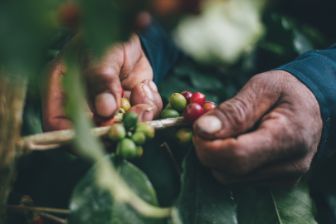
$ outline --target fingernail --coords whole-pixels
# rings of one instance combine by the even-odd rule
[[[154,117],[154,107],[150,106],[146,106],[148,107],[142,107],[140,114],[139,112],[139,117],[140,121],[149,121],[153,119]]]
[[[149,81],[149,87],[153,90],[151,91],[158,92],[158,89],[156,85],[153,81]]]
[[[104,117],[108,117],[112,116],[114,112],[117,107],[115,98],[114,97],[111,93],[102,93],[98,95],[97,95],[95,99],[95,108],[98,115]]]
[[[204,116],[198,119],[195,125],[196,125],[197,130],[199,130],[204,133],[210,134],[214,134],[221,130],[222,128],[222,123],[216,116],[208,115],[209,116]]]
[[[151,89],[150,90],[149,85],[145,84],[143,84],[142,87],[143,92],[150,100],[154,100],[154,96]]]
[[[149,121],[153,119],[154,118],[154,114],[153,110],[145,109],[147,110],[143,111],[139,117],[141,119],[139,120],[143,122],[145,121]]]

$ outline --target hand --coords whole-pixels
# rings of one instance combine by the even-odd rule
[[[158,115],[162,107],[162,100],[153,81],[153,72],[149,62],[142,49],[138,36],[134,35],[127,43],[119,44],[115,45],[108,49],[102,58],[98,62],[87,57],[83,66],[83,76],[87,83],[88,97],[88,115],[93,118],[98,125],[107,125],[111,123],[113,115],[119,108],[123,90],[125,90],[125,94],[130,100],[133,106],[131,110],[137,112],[141,121],[151,120]],[[52,65],[48,77],[48,83],[44,100],[43,101],[43,115],[44,129],[48,131],[55,130],[66,129],[71,127],[71,123],[65,115],[64,110],[64,93],[62,89],[61,78],[67,72],[62,60],[57,58]]]
[[[251,79],[235,97],[223,103],[216,109],[201,117],[194,125],[195,134],[194,141],[198,157],[203,164],[211,169],[216,179],[225,184],[248,181],[282,184],[293,184],[308,171],[313,158],[317,150],[321,135],[322,123],[318,102],[310,90],[293,76],[285,71],[273,71],[257,75]]]

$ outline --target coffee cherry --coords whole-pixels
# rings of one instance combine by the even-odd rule
[[[123,117],[125,113],[125,111],[121,108],[120,107],[118,111],[114,116],[114,118],[113,118],[115,122],[122,122],[123,121]]]
[[[128,130],[132,128],[135,128],[138,122],[138,117],[136,113],[132,112],[128,112],[124,114],[123,122],[126,129]]]
[[[144,151],[144,149],[140,146],[139,145],[136,149],[137,153],[137,156],[140,157],[143,155]]]
[[[186,143],[191,142],[192,138],[192,131],[189,129],[181,129],[176,133],[176,137],[180,143]]]
[[[191,98],[193,94],[192,92],[188,91],[183,91],[181,94],[185,97],[188,103],[190,103]]]
[[[145,143],[146,139],[145,133],[141,132],[136,132],[132,135],[132,139],[136,145],[143,145]]]
[[[155,129],[151,126],[146,123],[139,123],[136,128],[136,132],[141,132],[145,134],[146,138],[150,139],[154,138],[155,134]]]
[[[184,117],[187,121],[192,122],[193,122],[198,119],[198,118],[204,114],[204,110],[201,105],[200,105],[196,103],[192,103],[188,105],[184,113]]]
[[[160,117],[163,118],[175,118],[180,116],[179,112],[173,109],[165,109],[161,112]]]
[[[135,144],[131,139],[126,138],[122,140],[121,140],[118,145],[117,148],[117,154],[126,159],[131,159],[136,157],[137,155],[137,148]]]
[[[208,112],[216,108],[216,104],[213,102],[208,101],[203,104],[204,113]]]
[[[169,101],[169,102],[173,108],[174,109],[180,112],[182,112],[185,108],[187,104],[187,100],[186,99],[182,94],[178,93],[174,93],[170,96]]]
[[[128,99],[126,98],[122,98],[121,100],[121,104],[120,108],[121,108],[125,111],[127,112],[131,107],[131,105]]]
[[[108,133],[108,136],[111,140],[116,141],[122,140],[126,136],[126,132],[125,127],[121,124],[113,124],[110,129]]]
[[[62,25],[73,30],[77,29],[80,23],[80,10],[78,5],[74,3],[64,3],[66,4],[62,4],[58,10],[58,19],[61,25]]]
[[[202,105],[204,104],[206,99],[205,95],[199,92],[195,92],[195,94],[194,92],[190,100],[190,103],[196,103]]]

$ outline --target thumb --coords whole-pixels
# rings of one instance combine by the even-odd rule
[[[270,110],[280,97],[281,93],[281,83],[277,76],[268,73],[279,73],[279,70],[257,75],[250,80],[236,96],[229,100],[222,103],[219,107],[203,116],[195,122],[194,127],[195,134],[206,139],[213,139],[233,137],[248,131],[253,128],[266,112]]]

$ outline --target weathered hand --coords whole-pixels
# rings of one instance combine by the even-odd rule
[[[211,169],[216,179],[225,184],[248,181],[289,184],[294,183],[309,170],[313,158],[317,150],[321,135],[322,123],[318,102],[310,90],[292,75],[284,71],[273,71],[257,75],[251,79],[235,97],[223,103],[216,109],[201,117],[194,125],[195,134],[194,141],[198,157],[203,164]]]
[[[159,114],[162,107],[162,100],[153,81],[153,72],[149,62],[141,47],[139,36],[133,35],[127,43],[119,44],[115,45],[108,49],[102,58],[98,62],[87,57],[83,66],[83,75],[87,83],[88,97],[88,106],[89,114],[98,125],[108,125],[113,115],[119,107],[123,88],[125,91],[125,95],[130,98],[131,103],[133,106],[132,110],[139,114],[140,120],[150,120]],[[61,59],[57,59],[53,64],[48,75],[48,83],[44,100],[43,101],[43,117],[45,130],[57,130],[69,128],[71,124],[64,113],[64,92],[62,91],[61,78],[66,73],[66,69]]]

